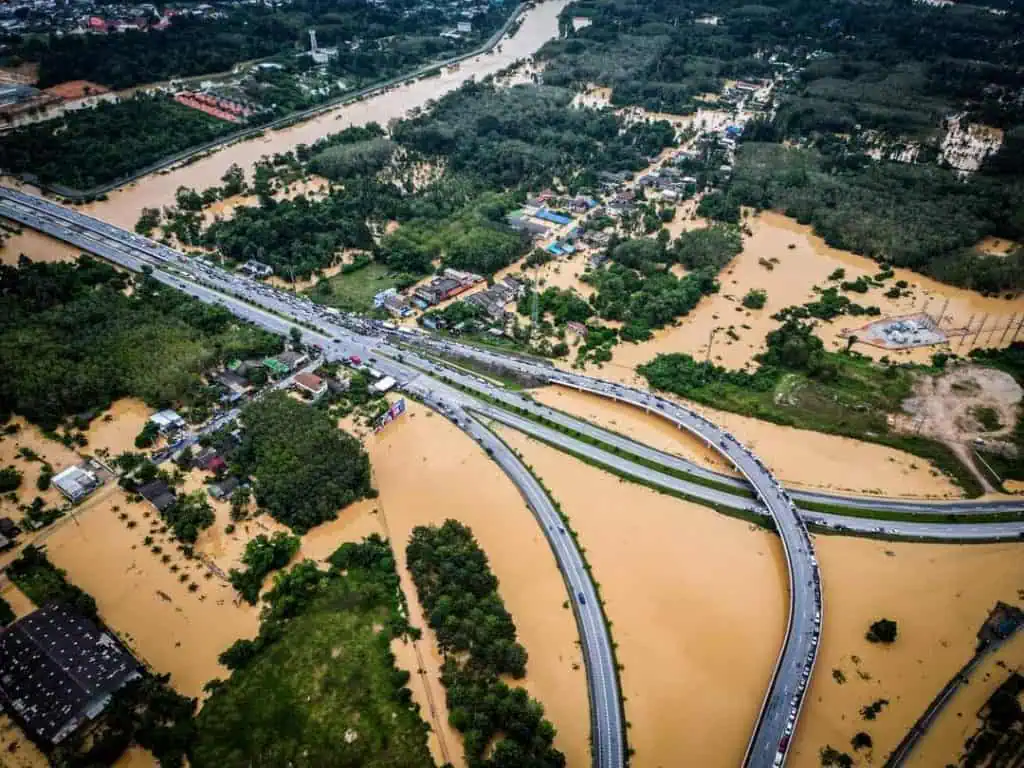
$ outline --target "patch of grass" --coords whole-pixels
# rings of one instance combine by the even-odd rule
[[[360,312],[368,312],[373,309],[373,298],[376,293],[394,287],[395,281],[385,264],[372,263],[352,273],[335,275],[326,281],[330,288],[330,292],[315,287],[306,291],[310,298],[319,303],[347,311]]]
[[[638,371],[654,386],[709,406],[778,424],[878,443],[928,459],[961,486],[968,498],[981,496],[983,489],[975,476],[948,447],[935,440],[917,435],[907,435],[890,432],[887,415],[898,411],[903,400],[910,396],[915,377],[926,374],[926,369],[909,366],[880,366],[865,358],[829,352],[826,360],[835,367],[835,376],[825,382],[800,372],[788,372],[782,376],[760,372],[748,378],[728,372],[708,371],[705,378],[693,367],[680,367],[674,373],[672,356],[659,355],[652,363],[638,367]]]
[[[999,412],[995,408],[988,406],[977,405],[971,408],[971,414],[986,432],[992,432],[1000,430],[1003,426],[999,417]]]
[[[278,599],[271,595],[260,636],[244,664],[225,682],[213,683],[213,694],[198,717],[199,735],[190,761],[194,767],[241,768],[256,765],[361,766],[367,768],[426,768],[433,765],[426,743],[427,727],[410,702],[409,673],[396,667],[389,643],[401,632],[397,580],[388,546],[378,538],[369,540],[373,546],[348,545],[353,554],[329,573],[318,572],[312,562],[295,567],[299,583]]]

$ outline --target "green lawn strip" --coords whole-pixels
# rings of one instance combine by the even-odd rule
[[[373,309],[373,296],[379,292],[394,287],[394,280],[388,277],[390,271],[385,265],[374,262],[353,272],[337,274],[327,279],[327,283],[330,287],[330,294],[320,290],[315,286],[305,291],[306,295],[317,303],[347,311],[368,312]]]
[[[406,686],[410,673],[397,668],[389,644],[408,630],[401,615],[397,576],[390,548],[380,537],[372,536],[360,544],[344,545],[330,560],[336,564],[326,573],[309,560],[280,576],[265,605],[259,638],[231,646],[236,653],[231,679],[211,685],[213,693],[198,718],[199,733],[190,763],[194,766],[309,765],[356,765],[368,768],[425,768],[433,765],[426,743],[427,726],[421,719]],[[346,551],[343,561],[335,558]]]

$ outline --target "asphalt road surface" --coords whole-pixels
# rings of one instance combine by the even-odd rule
[[[436,365],[384,340],[393,334],[385,326],[315,305],[307,300],[217,268],[201,260],[187,258],[169,248],[61,206],[0,187],[0,214],[137,271],[149,267],[154,278],[208,302],[219,304],[245,319],[283,335],[298,324],[307,343],[319,346],[329,359],[358,355],[414,393],[435,387],[434,408],[450,407],[467,420],[463,428],[498,455],[500,443],[465,414],[465,394],[443,386],[404,361],[411,356],[418,367]],[[459,354],[558,384],[630,404],[659,415],[695,435],[728,459],[745,478],[771,517],[783,543],[790,579],[790,608],[785,641],[744,761],[745,766],[778,766],[784,762],[816,656],[822,616],[820,577],[806,525],[792,498],[757,457],[730,434],[691,410],[646,391],[567,372],[523,358],[498,354],[414,334],[401,340],[431,350]],[[607,634],[590,580],[573,582],[574,574],[585,574],[578,556],[554,546],[557,538],[551,542],[569,586],[577,613],[587,664],[595,732],[595,762],[599,765],[622,765],[623,736],[617,682]],[[513,463],[495,458],[525,495],[541,524],[545,524],[544,501],[530,489],[530,482]],[[469,376],[478,391],[499,390],[481,378]],[[657,462],[678,460],[658,451]],[[886,523],[886,528],[898,529],[908,523]],[[914,505],[934,512],[933,504]],[[968,526],[948,525],[961,533]],[[455,380],[450,368],[443,374]]]

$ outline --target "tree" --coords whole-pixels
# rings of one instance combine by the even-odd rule
[[[765,305],[767,297],[766,291],[758,289],[751,289],[744,297],[742,301],[743,306],[752,309],[762,309]]]
[[[244,519],[248,514],[248,510],[252,495],[251,489],[247,486],[238,486],[231,495],[231,508],[230,515],[232,520],[236,521]]]
[[[289,337],[293,347],[298,348],[302,345],[302,332],[298,327],[292,326],[289,330]]]
[[[891,644],[897,639],[897,622],[883,618],[873,623],[866,634],[866,639],[870,642],[874,643]]]
[[[861,749],[870,749],[873,745],[873,741],[871,737],[868,733],[861,731],[854,735],[851,741],[851,745],[854,750],[858,751]]]
[[[22,472],[12,465],[0,470],[0,493],[6,493],[14,491],[21,485],[23,477]]]

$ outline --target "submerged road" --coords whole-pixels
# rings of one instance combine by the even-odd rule
[[[148,267],[156,279],[210,303],[221,304],[242,318],[284,335],[297,324],[309,343],[317,344],[332,360],[357,354],[438,409],[455,408],[464,429],[482,442],[491,434],[464,413],[469,404],[466,394],[436,381],[424,372],[437,364],[395,345],[396,339],[384,326],[328,309],[288,293],[188,258],[165,246],[61,206],[10,189],[0,188],[0,216],[13,219],[136,271]],[[744,760],[744,765],[772,767],[784,762],[817,654],[822,616],[820,576],[805,522],[793,499],[758,458],[729,433],[688,408],[645,391],[565,371],[528,360],[413,334],[401,341],[431,351],[462,356],[548,382],[624,402],[660,416],[697,437],[729,460],[751,487],[781,536],[789,574],[789,618],[783,646]],[[594,725],[594,760],[598,766],[622,765],[624,741],[616,669],[603,648],[610,642],[604,622],[581,608],[590,602],[592,610],[599,610],[592,582],[584,571],[588,586],[572,595],[587,663]],[[544,503],[514,465],[497,459],[519,488],[542,524],[547,524]],[[556,538],[551,542],[570,590],[583,584],[570,577],[577,565],[569,552],[555,547]],[[464,377],[478,391],[499,390],[470,375]],[[497,443],[485,443],[498,456]],[[449,368],[443,375],[459,379]]]

